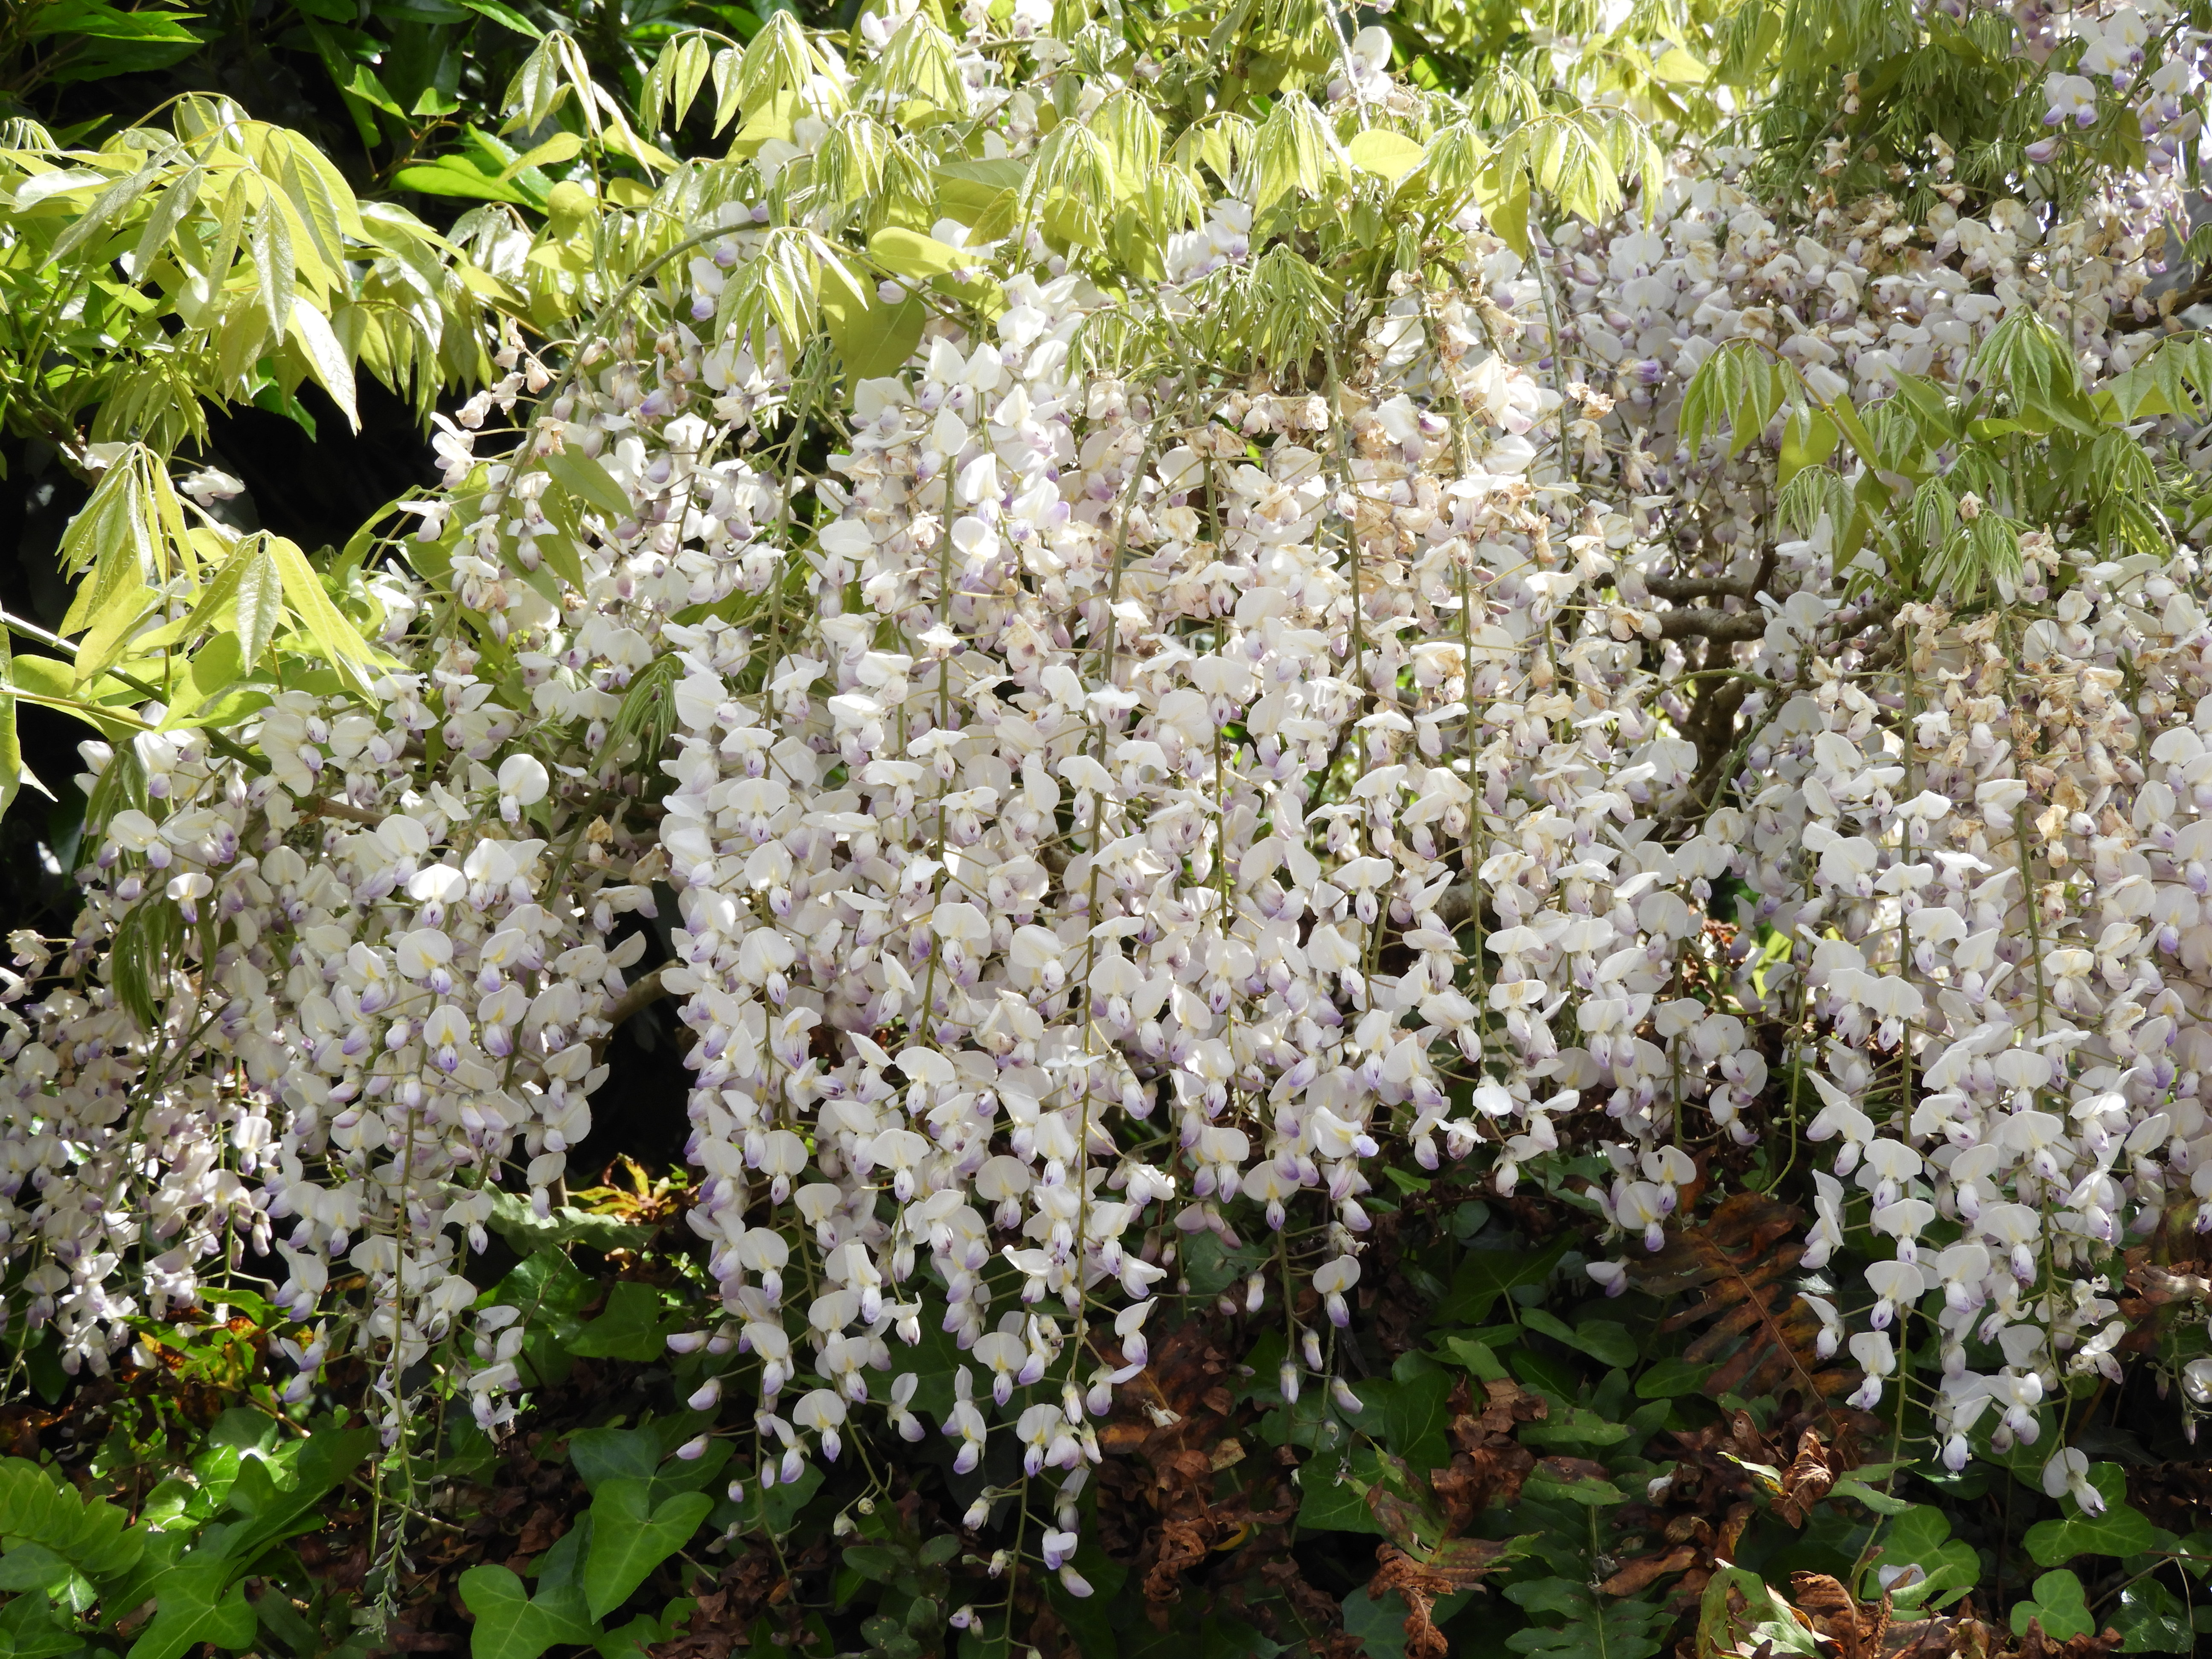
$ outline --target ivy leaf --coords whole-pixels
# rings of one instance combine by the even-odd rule
[[[1672,1399],[1697,1392],[1713,1367],[1670,1357],[1653,1362],[1637,1379],[1634,1390],[1639,1398],[1654,1401]]]
[[[714,1486],[733,1450],[731,1441],[715,1438],[701,1455],[694,1460],[666,1457],[653,1476],[651,1497],[657,1502],[673,1493],[703,1491]],[[666,1431],[663,1443],[679,1436],[689,1438],[689,1419],[665,1419],[657,1427]]]
[[[43,1545],[24,1541],[17,1544],[0,1558],[0,1592],[41,1591],[52,1596],[76,1573],[66,1560]]]
[[[1587,1459],[1560,1455],[1541,1459],[1526,1480],[1524,1491],[1531,1498],[1568,1501],[1590,1507],[1605,1507],[1626,1502],[1627,1494],[1604,1476],[1603,1466]]]
[[[603,1659],[646,1659],[653,1645],[669,1640],[679,1632],[673,1622],[665,1626],[653,1616],[641,1613],[617,1629],[601,1634],[595,1644]]]
[[[625,1476],[605,1482],[594,1497],[592,1536],[582,1585],[592,1617],[599,1620],[628,1599],[653,1570],[687,1542],[712,1509],[714,1500],[700,1492],[672,1494],[655,1510],[651,1506],[649,1481]]]
[[[1907,1500],[1893,1497],[1859,1479],[1845,1478],[1838,1480],[1831,1489],[1832,1496],[1853,1499],[1877,1514],[1887,1516],[1901,1515],[1913,1507]]]
[[[2095,1626],[2078,1577],[2069,1571],[2060,1570],[2042,1574],[2035,1582],[2032,1598],[2016,1604],[2011,1611],[2011,1628],[2015,1635],[2025,1637],[2031,1620],[2039,1622],[2046,1638],[2061,1643],[2094,1633]]]
[[[293,1462],[291,1485],[279,1489],[265,1460],[256,1458],[243,1461],[229,1501],[249,1518],[223,1539],[222,1553],[244,1568],[270,1543],[314,1526],[313,1517],[325,1498],[337,1489],[378,1444],[378,1436],[371,1429],[325,1430],[309,1435]]]
[[[2156,1547],[2157,1530],[2141,1512],[2122,1506],[2096,1518],[2080,1516],[2040,1522],[2028,1530],[2025,1541],[2030,1555],[2040,1565],[2052,1565],[2087,1553],[2122,1559]]]
[[[533,1601],[519,1577],[505,1565],[480,1565],[463,1572],[459,1582],[461,1597],[476,1620],[471,1639],[471,1659],[536,1659],[555,1644],[586,1644],[597,1639],[597,1627],[581,1624],[548,1606],[544,1596]]]
[[[1444,1338],[1444,1346],[1457,1361],[1483,1382],[1505,1380],[1511,1375],[1505,1365],[1500,1362],[1490,1344],[1474,1336],[1454,1334]]]
[[[1981,1574],[1979,1559],[1972,1547],[1951,1538],[1950,1522],[1938,1507],[1923,1504],[1909,1506],[1898,1514],[1882,1540],[1877,1567],[1917,1566],[1922,1576],[1911,1583],[1892,1587],[1891,1593],[1895,1604],[1906,1609],[1948,1604],[1972,1588]],[[1880,1600],[1882,1590],[1876,1568],[1870,1568],[1863,1581],[1863,1595],[1869,1601]]]
[[[1076,1640],[1073,1650],[1090,1659],[1111,1659],[1118,1652],[1114,1617],[1129,1569],[1110,1559],[1093,1539],[1085,1538],[1073,1558],[1077,1570],[1091,1587],[1091,1595],[1079,1598],[1068,1591],[1055,1574],[1044,1580],[1047,1601]],[[908,1630],[915,1628],[909,1616]],[[922,1650],[933,1650],[934,1643]]]
[[[763,1530],[780,1538],[789,1531],[799,1513],[823,1484],[823,1476],[817,1464],[807,1463],[797,1481],[767,1486],[757,1480],[747,1481],[743,1503],[723,1503],[713,1518],[718,1527],[737,1522],[748,1531]]]
[[[512,1192],[500,1191],[494,1194],[493,1211],[486,1224],[522,1250],[531,1251],[547,1246],[580,1244],[600,1252],[640,1249],[653,1237],[654,1228],[621,1222],[614,1217],[587,1212],[568,1206],[559,1206],[547,1218],[539,1218],[526,1197]]]
[[[569,1437],[568,1460],[588,1490],[596,1493],[602,1486],[623,1479],[650,1480],[662,1460],[663,1449],[660,1437],[649,1429],[597,1428],[583,1431]]]
[[[1450,1416],[1448,1401],[1455,1380],[1449,1373],[1438,1370],[1399,1382],[1381,1401],[1385,1438],[1391,1450],[1415,1467],[1425,1469],[1443,1467],[1450,1462],[1450,1449],[1444,1435]]]
[[[1522,1425],[1518,1437],[1530,1446],[1565,1444],[1599,1447],[1618,1443],[1628,1437],[1629,1429],[1584,1407],[1575,1406],[1553,1413],[1544,1421]]]
[[[1564,1239],[1541,1252],[1469,1251],[1462,1261],[1444,1297],[1434,1310],[1435,1323],[1478,1326],[1484,1323],[1496,1300],[1517,1287],[1544,1283],[1565,1253]]]
[[[523,1351],[536,1380],[543,1383],[556,1382],[567,1376],[571,1366],[568,1345],[584,1327],[577,1311],[592,1297],[592,1286],[560,1249],[548,1245],[525,1260],[480,1301],[480,1305],[507,1304],[520,1309],[523,1328],[528,1332]]]
[[[235,1650],[250,1645],[258,1626],[242,1583],[230,1582],[235,1564],[225,1559],[184,1562],[154,1581],[149,1589],[158,1603],[155,1615],[129,1650],[128,1659],[178,1659],[202,1642]]]
[[[68,1620],[68,1615],[44,1596],[18,1596],[0,1608],[0,1637],[12,1641],[11,1659],[61,1659],[63,1656],[85,1653],[86,1641]]]
[[[1342,1466],[1328,1458],[1315,1458],[1300,1469],[1301,1503],[1297,1522],[1302,1528],[1382,1535],[1382,1528],[1364,1495],[1381,1477],[1380,1463],[1372,1447],[1360,1443],[1351,1449],[1347,1462]]]
[[[2093,1467],[2088,1479],[2106,1503],[2104,1513],[2094,1517],[2085,1515],[2069,1495],[2064,1501],[2065,1516],[2037,1523],[2028,1530],[2023,1540],[2032,1559],[2040,1566],[2057,1566],[2083,1554],[2124,1558],[2158,1547],[2162,1534],[2148,1518],[2125,1503],[2125,1475],[2117,1464],[2100,1463]]]
[[[664,1318],[660,1295],[647,1285],[623,1280],[610,1289],[605,1310],[568,1344],[569,1352],[586,1358],[616,1358],[642,1361],[657,1358],[665,1351],[669,1322]]]
[[[880,1545],[862,1545],[848,1547],[842,1553],[846,1566],[866,1580],[879,1583],[888,1583],[895,1574],[908,1565],[909,1558],[901,1551]]]
[[[2120,1593],[2120,1607],[2111,1621],[2122,1638],[2122,1651],[2190,1653],[2196,1650],[2190,1612],[2167,1588],[2154,1577],[2142,1577],[2128,1584]]]

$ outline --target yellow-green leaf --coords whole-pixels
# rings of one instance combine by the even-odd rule
[[[244,672],[240,647],[236,635],[224,634],[210,641],[189,661],[170,686],[169,712],[161,723],[163,730],[209,723],[214,712],[208,705],[241,678]]]
[[[959,251],[937,239],[909,229],[890,227],[878,231],[870,240],[870,251],[882,264],[902,275],[925,278],[952,271],[963,263]]]
[[[732,155],[742,159],[750,159],[771,140],[790,141],[799,111],[796,92],[781,92],[764,102],[744,121],[732,144]]]
[[[921,299],[910,295],[895,303],[884,303],[878,295],[860,292],[841,270],[826,277],[819,295],[823,317],[846,370],[848,385],[861,380],[896,374],[918,345],[928,313]]]
[[[0,817],[3,817],[19,789],[23,775],[8,636],[4,629],[0,627]]]
[[[530,206],[530,198],[521,190],[477,167],[465,157],[450,155],[428,164],[413,165],[399,169],[392,180],[398,187],[440,196],[501,202]]]
[[[1528,229],[1530,194],[1527,174],[1516,167],[1503,191],[1486,197],[1478,194],[1478,201],[1492,230],[1524,259],[1529,256],[1532,246]]]
[[[634,132],[625,123],[617,119],[611,122],[603,139],[609,149],[623,155],[650,170],[663,172],[673,171],[680,165],[676,159]]]
[[[302,296],[295,295],[291,309],[292,331],[301,347],[313,376],[344,414],[351,428],[358,433],[360,425],[356,402],[355,379],[351,362],[325,317]]]
[[[1836,449],[1841,433],[1835,422],[1822,411],[1801,410],[1794,411],[1785,427],[1780,457],[1778,483],[1784,484],[1803,468],[1825,463]]]
[[[1359,133],[1352,139],[1347,149],[1352,162],[1362,170],[1395,184],[1420,164],[1425,155],[1424,146],[1404,134],[1388,129],[1376,128]]]
[[[283,580],[265,544],[254,546],[250,558],[240,568],[234,604],[234,629],[240,643],[240,672],[249,672],[258,664],[274,637],[283,615]]]
[[[69,713],[92,726],[112,741],[126,742],[133,732],[144,728],[125,707],[117,707],[111,716],[101,709],[101,704],[125,705],[138,695],[111,678],[81,688],[76,684],[73,665],[52,658],[15,656],[9,665],[9,682],[13,697]]]
[[[574,158],[584,148],[582,137],[573,133],[562,131],[516,158],[498,175],[501,181],[510,180],[532,168],[556,165]]]
[[[933,170],[938,214],[971,227],[1003,209],[1013,192],[1019,189],[1027,171],[1027,164],[1017,157],[948,163]]]
[[[1671,83],[1686,85],[1702,84],[1710,78],[1710,72],[1705,65],[1681,47],[1674,46],[1661,55],[1652,64],[1652,74],[1655,79]]]
[[[296,544],[281,537],[269,536],[264,538],[281,579],[284,599],[329,662],[360,671],[376,661],[376,653],[328,597],[317,574]]]
[[[586,580],[578,550],[573,540],[563,535],[540,537],[536,544],[546,567],[551,569],[573,588],[581,592],[586,586]]]
[[[117,590],[138,591],[150,574],[158,581],[195,568],[198,560],[188,537],[183,507],[160,460],[143,445],[133,445],[108,466],[85,506],[64,532],[61,548],[63,568],[67,574],[83,577],[59,631],[66,635],[78,633],[105,611]]]
[[[634,518],[635,508],[622,489],[597,460],[576,449],[565,449],[544,457],[545,469],[562,489],[580,502],[598,509],[615,521]]]
[[[88,627],[78,644],[76,662],[76,679],[80,683],[91,679],[116,664],[122,656],[134,631],[159,596],[140,581],[118,585],[108,589],[100,607],[88,620]]]
[[[1868,468],[1866,477],[1873,478],[1881,465],[1879,449],[1860,420],[1852,402],[1847,395],[1840,395],[1825,407]]]

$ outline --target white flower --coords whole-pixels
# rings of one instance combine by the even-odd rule
[[[2082,75],[2063,74],[2049,77],[2045,88],[2048,108],[2045,119],[2046,125],[2059,125],[2069,120],[2084,128],[2094,124],[2096,114],[2096,94],[2094,83]]]
[[[2041,1479],[2044,1489],[2050,1497],[2071,1496],[2084,1516],[2094,1516],[2103,1513],[2106,1506],[2102,1495],[2089,1480],[2090,1463],[2085,1453],[2071,1446],[2060,1449],[2045,1464]]]
[[[544,765],[533,756],[517,753],[502,763],[498,775],[498,786],[503,801],[510,800],[521,806],[533,805],[545,798],[550,780]]]

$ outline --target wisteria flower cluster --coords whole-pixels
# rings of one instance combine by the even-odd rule
[[[5,1018],[0,1226],[33,1324],[52,1323],[73,1365],[106,1366],[134,1313],[191,1304],[212,1263],[258,1261],[301,1325],[296,1390],[345,1346],[373,1361],[395,1436],[416,1362],[450,1344],[483,1425],[514,1418],[522,1328],[469,1274],[502,1192],[550,1212],[590,1124],[611,1030],[657,991],[687,1028],[694,1232],[720,1297],[684,1344],[719,1358],[702,1394],[763,1484],[839,1455],[857,1417],[956,1441],[963,1473],[999,1434],[1057,1492],[1043,1559],[1079,1594],[1072,1531],[1111,1392],[1147,1364],[1146,1317],[1197,1239],[1266,1247],[1243,1298],[1283,1310],[1282,1394],[1358,1409],[1337,1367],[1383,1164],[1582,1191],[1619,1247],[1587,1275],[1613,1294],[1742,1146],[1811,1164],[1808,1300],[1876,1404],[1931,1328],[1941,1456],[2036,1441],[2069,1376],[2118,1372],[2117,1253],[2170,1218],[2207,1217],[2212,645],[2201,558],[2157,504],[2200,465],[2158,260],[2199,44],[2136,10],[2043,21],[2054,114],[2138,97],[2156,159],[2075,198],[1948,196],[1917,222],[1893,200],[1762,200],[1739,155],[1682,149],[1622,215],[1517,230],[1442,181],[1456,112],[1389,80],[1374,40],[1353,40],[1334,94],[1166,166],[1146,85],[1023,12],[1018,46],[892,9],[860,68],[779,23],[745,57],[744,161],[668,187],[689,228],[568,366],[506,354],[503,379],[440,428],[447,484],[374,586],[376,648],[348,691],[282,690],[223,740],[147,703],[128,744],[87,745],[86,909],[69,941],[19,936]],[[866,227],[858,180],[921,163],[891,111],[921,88],[973,125],[961,219]],[[1359,298],[1305,258],[1332,204],[1383,216],[1421,247]],[[1113,209],[1189,189],[1153,263],[1115,265]],[[929,1320],[964,1356],[951,1411],[924,1422],[909,1353]],[[2069,484],[2056,444],[2093,456],[2103,482]],[[673,954],[645,974],[646,918],[665,924]],[[825,466],[801,465],[800,431],[835,433]],[[2094,1507],[2079,1456],[2051,1476]]]

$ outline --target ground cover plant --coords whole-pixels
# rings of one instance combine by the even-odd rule
[[[7,612],[0,800],[51,873],[0,987],[0,1245],[6,1312],[0,1632],[23,1655],[720,1653],[1710,1656],[2192,1652],[2212,1547],[2197,1425],[2212,1397],[2211,1219],[2212,675],[2198,149],[2207,17],[2188,9],[1797,4],[1367,13],[1314,4],[866,6],[839,15],[306,8],[286,74],[319,63],[359,143],[319,143],[219,88],[237,38],[171,10],[53,3],[6,40],[19,107],[0,144],[0,349],[11,459],[68,484],[46,617]],[[313,443],[424,417],[422,480],[313,550],[224,463],[286,422]],[[180,88],[142,123],[71,131],[38,118],[110,44]],[[497,88],[453,32],[491,29],[514,61]]]

